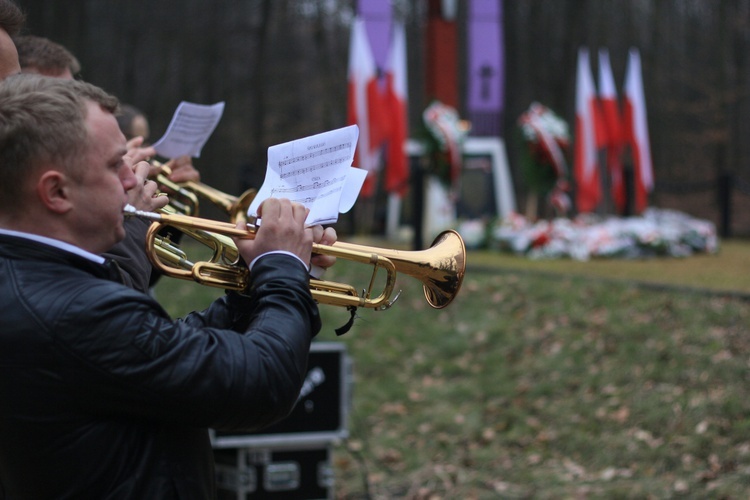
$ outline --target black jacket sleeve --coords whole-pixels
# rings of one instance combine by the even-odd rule
[[[71,365],[60,370],[68,375],[63,385],[73,391],[79,405],[96,414],[128,414],[135,418],[222,429],[258,429],[278,421],[292,410],[304,380],[310,344],[321,327],[317,306],[310,294],[307,269],[294,258],[284,255],[267,255],[255,263],[247,296],[232,294],[220,298],[205,311],[191,315],[186,321],[173,321],[149,296],[98,279],[97,285],[74,291],[80,304],[86,304],[87,314],[63,315],[57,322],[56,334],[59,347],[69,353],[60,361]]]
[[[121,271],[122,280],[125,285],[141,292],[147,293],[149,288],[149,282],[152,272],[152,265],[146,254],[145,247],[146,232],[151,222],[134,218],[126,218],[124,224],[126,235],[124,240],[117,244],[108,252],[102,255],[116,261]]]

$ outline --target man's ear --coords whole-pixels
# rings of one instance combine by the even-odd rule
[[[51,211],[60,214],[68,212],[72,206],[71,200],[69,198],[70,178],[60,171],[54,170],[47,170],[39,178],[36,187],[37,194],[44,205]]]

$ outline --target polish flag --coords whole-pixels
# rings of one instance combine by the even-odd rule
[[[637,49],[631,49],[625,76],[625,96],[624,125],[626,141],[630,145],[634,168],[635,212],[640,213],[648,206],[648,193],[653,190],[653,171],[644,94],[642,79],[641,62],[639,53]]]
[[[406,46],[405,33],[403,23],[394,23],[392,36],[386,67],[387,88],[386,93],[386,109],[388,109],[390,122],[385,175],[385,191],[403,196],[408,188],[409,172],[409,167],[405,149],[408,132],[407,106],[408,96]]]
[[[598,144],[600,148],[606,148],[606,161],[611,180],[612,199],[618,212],[622,214],[625,210],[627,194],[623,174],[622,153],[624,146],[624,135],[620,113],[619,104],[608,52],[606,49],[599,49],[599,97],[601,104],[601,127],[603,136]]]
[[[379,166],[379,145],[372,142],[372,125],[373,120],[377,121],[377,111],[371,115],[372,101],[379,101],[379,93],[377,78],[377,68],[368,39],[363,19],[357,17],[354,21],[351,33],[348,67],[348,108],[347,125],[357,124],[359,128],[359,138],[354,159],[354,166],[368,170],[368,174],[364,185],[360,193],[363,196],[371,196],[374,189],[373,177]]]
[[[601,191],[599,179],[595,131],[597,111],[596,92],[590,66],[588,49],[580,48],[578,55],[576,93],[576,109],[574,159],[574,175],[576,182],[576,203],[578,211],[582,213],[594,211],[601,199]]]

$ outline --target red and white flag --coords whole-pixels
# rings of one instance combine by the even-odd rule
[[[598,146],[606,149],[606,156],[607,168],[610,175],[612,199],[618,212],[622,214],[626,208],[627,196],[623,173],[622,154],[624,146],[624,137],[617,93],[610,62],[609,54],[606,49],[599,49],[599,97],[601,105],[601,129]]]
[[[379,144],[373,144],[372,140],[373,128],[378,129],[378,121],[377,113],[382,107],[375,106],[376,113],[369,112],[373,108],[372,101],[380,101],[377,77],[377,69],[368,39],[363,20],[358,17],[353,22],[350,41],[348,68],[348,108],[347,125],[357,124],[359,128],[359,138],[354,159],[354,166],[368,170],[367,180],[360,193],[363,197],[372,195],[373,185],[372,179],[379,166]],[[375,121],[375,127],[372,126]]]
[[[408,188],[409,174],[409,167],[405,147],[408,134],[407,104],[408,100],[406,41],[403,23],[394,23],[386,67],[387,86],[386,91],[386,107],[388,111],[390,123],[385,174],[385,191],[403,196]]]
[[[574,156],[574,175],[576,183],[576,202],[577,210],[582,213],[594,211],[601,199],[601,192],[598,168],[596,137],[595,133],[597,110],[596,92],[590,66],[588,49],[580,48],[578,55],[576,89],[576,110]]]
[[[630,147],[634,168],[635,213],[641,213],[648,205],[648,195],[653,189],[653,170],[642,77],[641,62],[638,50],[633,48],[630,52],[625,77],[625,92],[624,125],[626,140]]]

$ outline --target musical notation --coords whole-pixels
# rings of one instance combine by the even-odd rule
[[[293,170],[289,172],[281,173],[280,176],[283,179],[292,178],[296,176],[303,176],[314,173],[325,168],[342,164],[347,163],[347,164],[351,163],[351,159],[348,157],[343,157],[330,160],[303,168]]]
[[[339,144],[334,146],[316,150],[312,152],[290,158],[279,162],[279,167],[284,167],[296,163],[308,161],[321,156],[324,156],[336,153],[340,151],[351,150],[352,144],[350,143],[343,144]]]
[[[166,158],[175,158],[181,156],[188,156],[199,157],[203,146],[212,134],[223,113],[224,107],[223,101],[212,105],[203,105],[182,101],[176,110],[165,135],[157,141],[153,145],[158,154]]]
[[[271,190],[274,195],[284,195],[302,191],[319,190],[334,185],[344,183],[346,176],[339,177],[322,181],[315,181],[310,184],[300,184],[293,186],[281,188],[275,188]]]
[[[306,221],[309,225],[336,222],[339,212],[348,210],[353,204],[364,180],[365,172],[351,166],[358,137],[358,128],[353,125],[269,148],[266,178],[248,211],[248,215],[257,217],[257,209],[264,200],[270,197],[283,197],[304,205],[311,210]]]
[[[338,186],[326,192],[319,193],[314,197],[290,198],[290,200],[305,205],[328,198],[332,197],[342,192],[342,186]]]

